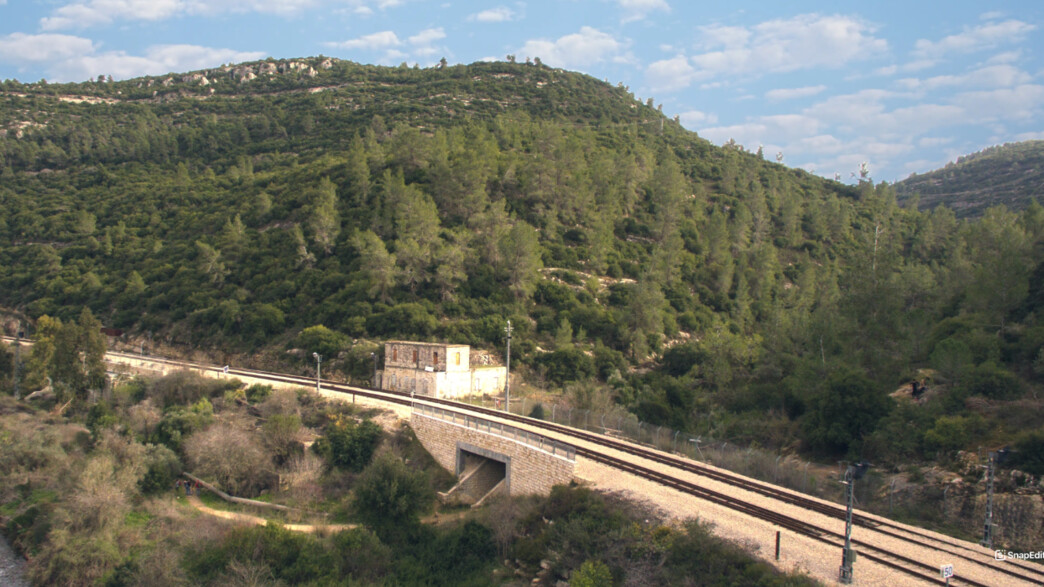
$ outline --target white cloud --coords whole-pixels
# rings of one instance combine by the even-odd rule
[[[994,22],[966,29],[960,34],[952,35],[935,42],[924,39],[918,40],[915,45],[914,54],[924,59],[937,59],[955,53],[968,53],[993,48],[1002,44],[1013,43],[1022,41],[1028,33],[1036,29],[1036,26],[1017,20],[1010,20],[1002,22]]]
[[[826,89],[826,85],[811,86],[798,88],[786,88],[774,89],[766,92],[765,97],[769,100],[774,101],[778,101],[808,97],[816,95],[822,92]]]
[[[650,13],[656,11],[670,12],[670,7],[665,0],[617,0],[618,4],[624,12],[624,22],[629,22],[643,19]]]
[[[1018,134],[1015,138],[1016,141],[1043,140],[1044,140],[1044,131],[1032,131]]]
[[[1008,65],[993,65],[985,67],[960,75],[949,75],[937,76],[923,80],[912,78],[897,80],[900,85],[912,90],[932,90],[942,87],[987,88],[1010,87],[1026,83],[1032,79],[1030,75],[1018,68]]]
[[[136,20],[162,20],[184,11],[187,7],[184,0],[91,0],[87,2],[68,4],[55,9],[51,16],[41,19],[40,26],[44,31],[75,28],[80,29],[109,24],[117,19]]]
[[[379,50],[399,46],[401,42],[393,31],[381,31],[346,41],[329,43],[326,45],[337,48],[355,50],[355,49],[372,50]]]
[[[695,74],[695,70],[689,63],[687,57],[680,55],[673,58],[652,63],[646,70],[646,79],[654,91],[670,91],[687,87],[691,82]]]
[[[484,10],[478,13],[467,16],[468,21],[488,23],[505,22],[513,20],[516,16],[514,11],[509,8],[502,6]]]
[[[29,35],[21,33],[14,33],[0,38],[0,61],[17,65],[21,64],[45,62],[66,59],[80,55],[91,54],[96,50],[92,40],[80,37],[58,34],[49,34]]]
[[[1022,50],[1017,50],[1013,51],[1009,51],[1000,53],[988,58],[987,63],[992,64],[1006,64],[1018,61],[1022,56]]]
[[[90,54],[75,56],[60,61],[50,68],[54,76],[54,81],[77,81],[91,78],[100,74],[111,75],[118,80],[146,75],[160,75],[172,72],[181,72],[216,67],[223,63],[231,63],[258,60],[266,55],[261,52],[245,52],[228,49],[214,48],[191,45],[162,45],[148,48],[143,56],[129,55],[123,52],[111,52],[94,55]]]
[[[697,128],[702,125],[709,124],[715,124],[719,121],[716,115],[695,110],[691,110],[680,114],[679,118],[682,124],[688,128]]]
[[[1000,120],[1027,120],[1040,113],[1041,109],[1040,105],[1044,102],[1044,86],[1032,84],[1026,84],[1011,88],[1007,88],[985,91],[965,92],[955,97],[954,102],[965,110],[969,118],[966,122],[974,121],[985,122]]]
[[[953,142],[953,137],[924,137],[917,142],[918,146],[924,148],[939,147]]]
[[[434,28],[426,29],[415,35],[409,37],[408,40],[412,45],[428,45],[437,40],[444,39],[446,35],[443,28],[439,27],[440,28]]]
[[[583,26],[579,32],[561,37],[555,41],[540,39],[527,41],[518,52],[523,55],[541,58],[543,62],[556,67],[577,68],[609,60],[616,61],[628,59],[623,53],[626,47],[626,43],[616,40],[613,36],[588,26]]]
[[[108,25],[118,20],[134,20],[157,21],[179,16],[194,15],[212,15],[226,13],[241,13],[256,12],[283,15],[294,14],[306,8],[318,6],[322,0],[83,0],[63,5],[53,10],[50,15],[41,19],[40,26],[44,31],[71,29],[79,29]],[[385,0],[379,3],[382,8],[395,4]],[[364,3],[356,9],[367,9]]]
[[[697,45],[707,51],[691,58],[691,62],[696,68],[695,78],[706,79],[726,75],[760,75],[766,72],[785,72],[809,68],[839,68],[854,62],[870,58],[887,50],[887,41],[874,37],[874,28],[865,22],[846,16],[826,16],[815,14],[806,14],[783,20],[766,21],[749,28],[716,26],[704,27]]]

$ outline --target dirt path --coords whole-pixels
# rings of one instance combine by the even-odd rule
[[[204,505],[198,496],[187,496],[188,501],[195,509],[206,514],[251,525],[267,525],[268,519],[247,514],[214,509]],[[296,524],[282,524],[287,530],[310,533],[318,531],[331,531],[336,532],[356,528],[356,524],[336,524],[318,525]]]

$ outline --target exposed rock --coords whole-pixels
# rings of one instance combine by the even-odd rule
[[[269,62],[267,62],[260,65],[258,69],[258,74],[260,75],[277,73],[278,70],[276,64]]]
[[[331,59],[327,58],[320,62],[318,66],[320,68],[325,70],[330,69],[333,67],[333,63]]]

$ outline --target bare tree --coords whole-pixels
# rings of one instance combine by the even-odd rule
[[[245,431],[229,423],[217,423],[204,430],[193,434],[184,444],[190,467],[196,475],[212,480],[228,492],[238,495],[252,495],[261,488],[265,477],[271,470],[271,460],[261,446],[254,434]]]

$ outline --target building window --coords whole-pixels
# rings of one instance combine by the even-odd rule
[[[455,355],[455,365],[459,366],[460,364],[460,352],[456,352]]]
[[[433,362],[436,366],[438,363],[438,352],[436,351],[434,352],[433,353]]]
[[[393,361],[397,361],[397,347],[393,347],[392,359]]]
[[[415,363],[419,362],[419,352],[418,350],[414,350],[413,353],[413,360]]]

